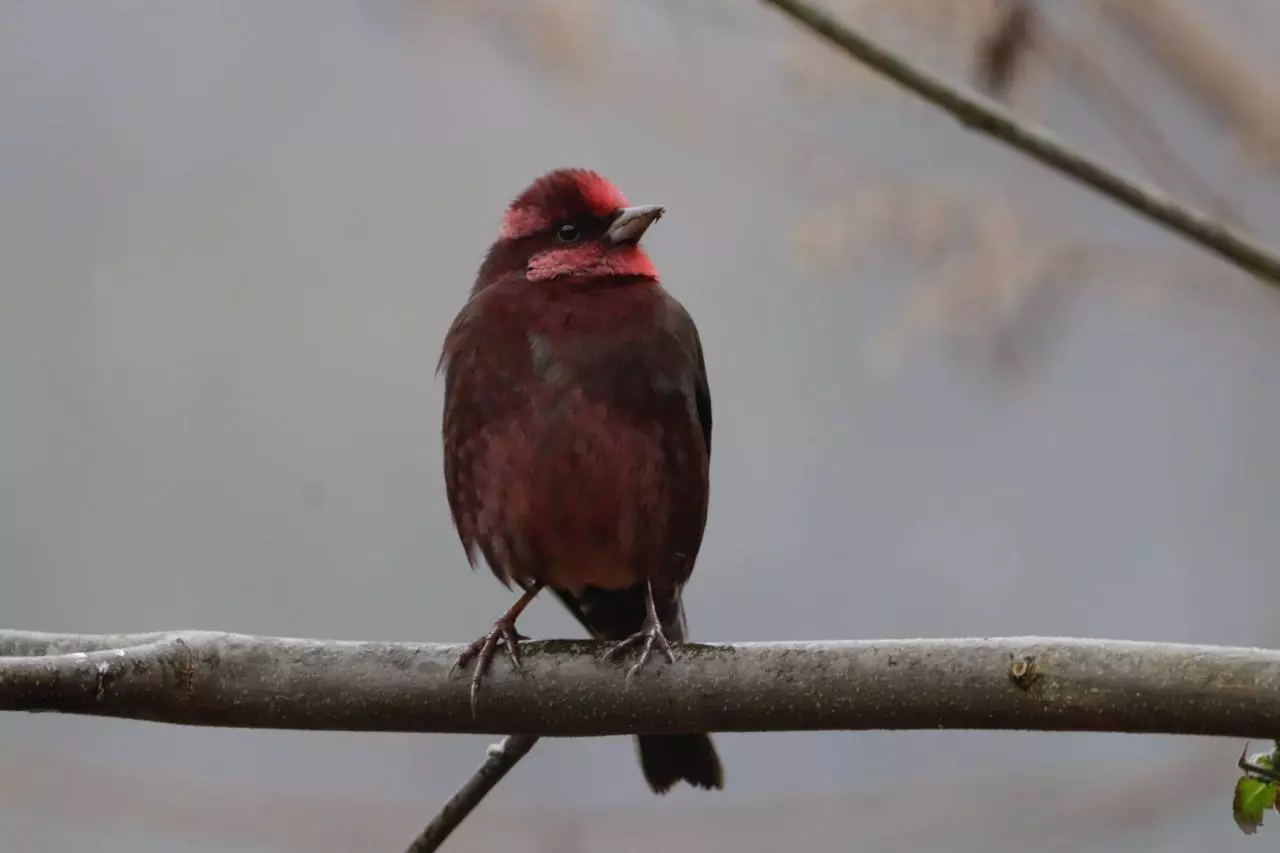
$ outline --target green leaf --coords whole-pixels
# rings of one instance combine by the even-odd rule
[[[1280,786],[1274,783],[1262,781],[1243,775],[1237,782],[1232,803],[1233,818],[1244,834],[1254,834],[1262,824],[1264,811],[1276,806]]]

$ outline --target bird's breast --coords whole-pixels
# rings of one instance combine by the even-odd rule
[[[482,550],[492,569],[503,579],[530,578],[571,590],[586,586],[614,589],[629,587],[655,572],[686,576],[706,512],[708,455],[694,400],[695,366],[676,340],[660,328],[627,329],[575,302],[550,319],[499,326],[491,314],[458,339],[451,355],[445,417],[446,473],[460,534]]]

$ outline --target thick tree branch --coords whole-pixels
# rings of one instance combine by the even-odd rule
[[[1125,206],[1205,248],[1270,285],[1280,288],[1280,256],[1214,218],[1174,201],[1156,187],[1125,174],[1067,145],[1042,127],[1017,120],[993,101],[968,93],[923,70],[854,31],[808,0],[764,0],[848,55],[958,119],[965,126],[998,139],[1026,155],[1098,191]]]
[[[0,631],[0,710],[47,711],[213,726],[362,731],[455,732],[558,736],[713,731],[920,729],[952,728],[1100,731],[1270,737],[1280,731],[1280,652],[1259,649],[1056,638],[849,641],[682,646],[676,666],[654,666],[626,682],[625,667],[601,663],[599,645],[579,640],[524,643],[525,675],[513,675],[505,663],[496,662],[473,718],[466,677],[447,674],[460,645],[301,640],[194,631],[122,636],[79,636]]]

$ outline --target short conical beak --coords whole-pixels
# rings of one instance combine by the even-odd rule
[[[656,205],[627,207],[620,210],[607,230],[606,235],[611,242],[616,244],[637,242],[652,224],[664,214],[664,207]]]

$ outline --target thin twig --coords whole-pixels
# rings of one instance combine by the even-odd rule
[[[207,726],[340,731],[380,731],[575,736],[740,731],[918,729],[1021,729],[1273,737],[1280,729],[1280,651],[1108,640],[1042,638],[891,640],[681,645],[676,664],[652,667],[627,680],[625,668],[602,661],[598,642],[561,640],[523,643],[524,674],[495,664],[473,716],[467,678],[448,674],[459,645],[308,640],[193,631],[110,637],[0,631],[0,711],[45,711]]]
[[[1039,32],[1040,46],[1048,61],[1079,86],[1082,94],[1098,111],[1099,116],[1150,170],[1157,180],[1180,182],[1193,194],[1209,204],[1211,213],[1227,224],[1239,227],[1247,224],[1243,216],[1233,209],[1231,201],[1216,189],[1179,156],[1156,125],[1145,113],[1143,107],[1117,83],[1102,57],[1073,43],[1042,21]]]
[[[875,44],[806,0],[764,0],[860,62],[957,118],[963,125],[997,139],[1198,244],[1272,286],[1280,288],[1280,256],[1214,218],[1175,202],[1159,189],[1117,170],[1064,144],[1043,127],[1017,120],[991,100],[967,93],[936,76],[919,69],[900,56]]]
[[[488,758],[459,790],[449,799],[436,816],[407,849],[407,853],[434,853],[449,836],[474,809],[497,783],[529,752],[539,739],[536,735],[507,736],[499,743],[490,746]]]

